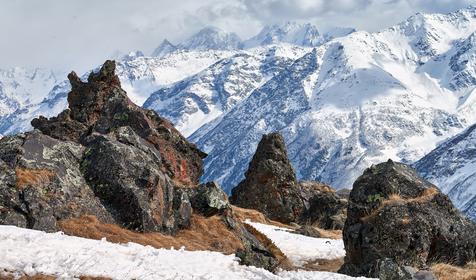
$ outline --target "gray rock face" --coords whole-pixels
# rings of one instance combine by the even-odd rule
[[[195,190],[194,188],[194,194],[191,199],[193,208],[200,213],[207,216],[211,216],[217,214],[222,214],[230,205],[227,196],[217,183],[213,182],[203,184],[199,185]]]
[[[347,217],[343,233],[346,252],[345,263],[340,271],[348,275],[378,277],[380,261],[387,258],[392,259],[398,267],[411,266],[420,269],[424,269],[434,262],[454,263],[462,266],[476,257],[476,240],[474,236],[476,225],[458,211],[453,205],[447,196],[443,194],[432,184],[419,177],[415,171],[404,164],[389,161],[370,168],[356,181],[350,195]]]
[[[315,182],[298,182],[293,168],[288,158],[283,138],[279,133],[273,133],[263,136],[242,182],[232,190],[231,202],[241,207],[255,209],[263,213],[271,219],[286,223],[297,222],[303,224],[315,225],[327,229],[342,229],[345,219],[346,200],[339,198],[329,186]]]
[[[84,148],[77,143],[60,141],[44,135],[37,131],[17,136],[5,137],[0,141],[0,224],[8,224],[35,229],[49,231],[57,230],[56,221],[84,215],[95,215],[103,222],[113,222],[112,216],[101,203],[82,176],[80,169],[81,158]]]

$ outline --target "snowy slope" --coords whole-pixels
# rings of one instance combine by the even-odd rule
[[[104,239],[100,241],[68,236],[58,233],[48,233],[9,226],[0,226],[0,250],[2,254],[0,261],[0,271],[7,271],[30,275],[41,274],[58,276],[62,279],[80,278],[79,276],[97,276],[109,277],[113,279],[196,279],[268,279],[273,280],[296,279],[326,279],[330,280],[365,279],[369,278],[355,278],[339,274],[324,272],[303,272],[299,271],[281,272],[275,275],[265,270],[256,268],[239,265],[234,255],[224,255],[220,253],[204,251],[194,251],[157,249],[132,243],[120,244],[109,243]]]
[[[298,266],[302,266],[307,263],[321,259],[325,259],[330,260],[342,258],[345,256],[344,244],[342,240],[338,240],[322,238],[315,238],[293,233],[291,230],[270,225],[255,223],[248,220],[245,222],[247,223],[265,235],[289,258],[293,265]]]
[[[442,143],[434,150],[414,164],[415,167],[421,175],[442,189],[442,191],[448,194],[455,205],[469,216],[476,222],[476,123],[460,134]]]
[[[276,131],[283,133],[288,146],[288,152],[300,178],[320,180],[337,188],[350,187],[357,176],[371,164],[391,158],[399,161],[412,162],[420,158],[433,149],[437,143],[459,132],[473,122],[475,116],[467,112],[471,98],[461,99],[463,89],[472,92],[470,86],[454,91],[427,69],[425,64],[461,47],[459,43],[468,39],[476,29],[476,8],[469,8],[446,15],[417,15],[400,24],[377,33],[355,32],[347,36],[335,39],[315,49],[250,94],[248,98],[213,123],[213,127],[205,126],[206,132],[198,131],[189,138],[210,154],[205,160],[206,166],[203,181],[218,180],[228,192],[241,180],[251,157],[262,134]]]
[[[283,44],[263,47],[238,52],[232,56],[221,60],[195,75],[153,93],[144,103],[144,107],[155,110],[168,119],[186,136],[190,135],[203,125],[209,123],[218,118],[233,108],[248,96],[255,89],[284,69],[291,65],[293,61],[306,53],[309,49],[296,46]]]

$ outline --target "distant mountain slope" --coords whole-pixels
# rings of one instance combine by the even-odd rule
[[[434,77],[426,72],[425,63],[432,63],[458,48],[476,29],[476,9],[470,8],[446,15],[419,14],[400,24],[377,33],[355,32],[344,37],[335,39],[315,49],[250,94],[248,98],[218,120],[200,129],[189,138],[210,154],[206,159],[206,172],[202,180],[218,180],[228,192],[240,181],[258,141],[263,133],[279,131],[285,136],[291,158],[300,178],[305,179],[316,179],[340,188],[351,187],[354,180],[369,165],[389,158],[406,162],[413,162],[432,150],[438,142],[460,131],[474,121],[475,115],[465,113],[465,108],[474,108],[474,98],[469,84],[457,91],[448,88],[443,80]],[[441,67],[452,67],[443,63]]]
[[[202,126],[216,119],[233,108],[248,96],[251,92],[290,65],[298,58],[310,50],[292,45],[275,45],[268,47],[261,47],[246,51],[236,52],[233,56],[220,60],[204,70],[192,76],[170,86],[166,86],[155,92],[144,102],[144,107],[155,110],[165,117],[171,120],[180,131],[186,136],[190,135]]]
[[[456,206],[471,217],[476,222],[476,123],[460,134],[443,142],[435,149],[414,164],[414,166],[421,175],[441,188],[444,192],[448,194]]]

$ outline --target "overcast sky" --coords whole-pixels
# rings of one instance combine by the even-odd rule
[[[315,23],[321,31],[333,26],[354,27],[360,30],[375,31],[399,22],[417,12],[449,12],[476,3],[468,0],[280,0],[105,0],[0,0],[0,69],[15,66],[35,67],[40,66],[68,71],[73,69],[82,72],[100,64],[117,51],[126,52],[139,49],[148,55],[165,37],[175,43],[206,26],[216,26],[228,31],[233,31],[243,38],[247,38],[256,33],[266,24],[279,23],[289,20],[294,21]]]

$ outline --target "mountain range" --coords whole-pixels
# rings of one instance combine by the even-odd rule
[[[355,179],[367,166],[390,159],[414,164],[422,174],[450,195],[457,205],[475,219],[474,154],[466,151],[475,145],[471,127],[476,121],[476,64],[476,7],[470,7],[447,14],[417,14],[396,25],[377,32],[356,31],[352,28],[334,29],[322,35],[313,24],[286,23],[267,27],[250,39],[242,40],[236,34],[209,27],[175,45],[165,39],[149,57],[136,51],[118,60],[117,70],[122,85],[133,101],[171,120],[182,133],[206,152],[204,181],[216,180],[228,192],[241,181],[262,134],[278,131],[283,134],[291,160],[299,178],[318,180],[338,188],[351,188]],[[69,84],[42,74],[30,82],[30,71],[18,71],[11,75],[0,75],[0,134],[9,134],[30,129],[30,120],[37,115],[54,116],[65,108]],[[16,81],[20,90],[12,90]]]

